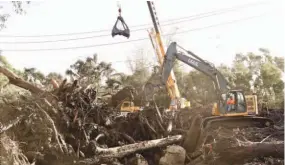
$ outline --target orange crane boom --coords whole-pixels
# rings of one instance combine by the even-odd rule
[[[154,31],[152,30],[151,34],[149,31],[149,36],[156,53],[159,62],[162,70],[162,68],[164,60],[165,52],[164,45],[162,39],[160,30],[158,17],[157,17],[153,1],[147,1],[148,6],[152,20],[154,27]],[[166,85],[167,90],[171,99],[171,102],[170,109],[174,108],[175,109],[176,109],[180,108],[181,105],[182,107],[184,103],[180,103],[180,107],[179,105],[178,107],[178,100],[181,101],[181,97],[180,92],[177,85],[175,76],[173,70],[172,70],[168,78]],[[152,41],[155,40],[155,42]]]

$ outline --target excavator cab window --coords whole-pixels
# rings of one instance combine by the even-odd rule
[[[226,108],[227,112],[231,112],[235,110],[236,108],[236,94],[233,92],[229,92],[227,95],[226,104]]]
[[[123,107],[129,107],[130,106],[129,102],[124,102],[122,106]]]
[[[130,37],[130,31],[127,24],[125,22],[122,16],[121,15],[121,7],[119,6],[118,5],[119,9],[119,16],[118,16],[114,26],[113,25],[112,33],[112,37],[116,36],[117,35],[121,35],[128,38]]]
[[[237,92],[237,112],[241,112],[239,113],[243,112],[246,112],[246,104],[245,97],[242,92]]]
[[[246,103],[244,94],[240,91],[232,91],[228,93],[227,96],[226,103],[227,101],[227,107],[226,105],[227,112],[237,113],[241,113],[246,112]],[[233,101],[231,105],[229,100],[234,100],[234,103]]]

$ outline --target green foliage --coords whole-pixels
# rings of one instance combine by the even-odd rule
[[[284,72],[284,57],[274,57],[274,62],[279,69],[283,72]]]
[[[273,56],[267,49],[260,49],[260,53],[256,54],[250,52],[245,54],[236,54],[236,55],[231,66],[223,65],[218,66],[217,68],[225,77],[233,88],[238,88],[244,90],[245,94],[249,94],[256,93],[260,104],[265,103],[271,108],[283,108],[284,104],[284,83],[282,79],[282,73],[284,73],[284,57],[279,57]],[[106,93],[114,94],[119,90],[125,87],[130,86],[134,87],[139,95],[136,97],[143,97],[142,88],[147,82],[155,85],[153,86],[161,85],[160,76],[160,67],[156,66],[151,70],[149,64],[142,60],[137,60],[129,66],[133,73],[129,75],[115,72],[111,65],[105,62],[98,62],[96,53],[93,57],[89,57],[84,60],[79,60],[70,66],[66,73],[68,75],[72,78],[79,78],[81,85],[87,85],[91,84],[97,87],[102,87],[102,80],[106,84],[104,89]],[[175,74],[178,86],[181,93],[181,96],[191,101],[192,106],[204,105],[215,101],[216,97],[212,80],[201,72],[194,70],[187,73],[183,71],[176,61],[173,69]],[[46,76],[34,68],[29,68],[22,72],[18,71],[9,63],[5,57],[0,55],[0,59],[1,65],[16,73],[26,78],[28,74],[41,81],[46,86],[51,78],[53,78],[59,82],[63,79],[62,75],[55,73],[51,73]],[[166,107],[168,106],[170,100],[167,92],[165,86],[160,86],[155,96],[155,100],[158,105]],[[0,85],[3,86],[8,82],[4,76],[0,76]]]
[[[189,100],[194,107],[202,104],[207,104],[212,100],[214,100],[216,96],[215,95],[214,87],[213,83],[210,78],[198,71],[195,70],[190,72],[185,76],[184,81],[184,83],[182,89],[179,85],[179,89],[182,90],[183,90],[184,94],[185,95],[187,100]]]
[[[57,81],[62,81],[63,80],[63,76],[61,74],[54,72],[49,73],[46,77],[48,79],[55,79]]]
[[[245,62],[244,60],[246,60],[246,57],[242,56],[236,56],[236,57],[233,63],[232,72],[233,80],[234,80],[232,85],[233,87],[241,89],[245,91],[245,92],[249,92],[250,90],[250,82],[252,79],[252,74],[249,68]]]
[[[23,76],[25,80],[28,80],[28,76],[32,76],[35,80],[39,80],[41,82],[45,81],[46,78],[44,74],[37,70],[35,69],[37,68],[24,68]]]
[[[14,11],[18,14],[25,14],[24,5],[26,4],[30,4],[30,1],[23,2],[21,1],[12,1],[13,7],[14,7]]]
[[[76,77],[81,81],[79,82],[83,84],[81,85],[86,85],[91,84],[95,86],[95,87],[99,87],[101,85],[101,81],[105,78],[109,77],[114,70],[111,65],[110,63],[102,62],[98,63],[97,58],[97,54],[94,54],[93,57],[87,57],[85,61],[79,60],[70,66],[70,70],[69,68],[66,72],[66,75],[69,75],[73,80],[75,76]]]
[[[147,82],[150,75],[151,74],[149,70],[150,66],[144,61],[143,60],[135,59],[135,60],[134,64],[130,64],[130,68],[132,69],[132,73],[128,78],[128,85],[131,85],[137,88],[141,87],[143,84]]]
[[[256,54],[250,52],[245,54],[236,54],[236,55],[231,66],[223,65],[218,66],[217,68],[226,78],[233,89],[241,89],[248,95],[256,93],[260,104],[265,102],[272,108],[284,107],[284,83],[281,78],[281,73],[285,71],[283,70],[284,64],[284,58],[272,56],[267,49],[260,49],[260,53]],[[212,80],[201,72],[195,70],[185,73],[178,64],[178,61],[176,61],[173,69],[182,98],[183,97],[191,101],[192,106],[204,105],[216,101],[216,97]],[[121,77],[121,85],[131,85],[137,88],[141,87],[144,82],[145,84],[145,75],[146,71],[138,67],[133,67],[133,75],[125,75]],[[165,106],[166,98],[170,99],[165,89],[164,91],[156,95],[156,102]],[[159,74],[153,70],[147,81],[158,85]],[[141,60],[138,66],[143,66],[142,62]]]

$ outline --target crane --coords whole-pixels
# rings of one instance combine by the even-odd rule
[[[181,98],[181,95],[177,85],[175,76],[173,71],[172,70],[166,84],[167,91],[171,99],[171,103],[169,109],[172,110],[177,110],[183,108],[190,107],[190,102],[185,99],[186,98]],[[157,57],[161,67],[162,69],[163,60],[165,53],[164,45],[162,39],[160,30],[158,16],[157,18],[155,7],[153,1],[147,1],[147,5],[149,10],[152,21],[154,27],[155,35],[154,34],[155,42],[152,44],[156,43],[159,49],[155,49]],[[117,20],[114,26],[113,25],[112,36],[113,37],[117,35],[121,35],[128,38],[130,37],[130,31],[126,23],[121,15],[122,10],[120,5],[118,5],[119,9],[118,11],[119,13]],[[117,27],[117,23],[121,22],[123,26],[123,29],[121,30]]]
[[[149,7],[150,15],[153,23],[154,29],[154,31],[153,35],[149,33],[151,41],[154,48],[160,64],[161,68],[162,68],[163,61],[165,53],[163,41],[161,36],[161,32],[159,24],[158,15],[157,17],[156,12],[154,4],[152,1],[147,1],[148,9]],[[183,108],[190,107],[190,102],[188,102],[185,98],[181,98],[181,95],[179,90],[178,87],[175,76],[173,71],[171,71],[166,84],[165,84],[169,95],[171,99],[171,103],[169,109],[172,110],[177,110]]]
[[[176,81],[174,81],[174,85],[172,88],[169,84],[171,83],[166,84],[166,88],[171,99],[171,103],[169,109],[172,110],[177,110],[185,108],[190,108],[190,101],[189,101],[184,98],[180,96],[180,92],[177,85]],[[163,62],[163,54],[160,53],[163,51],[160,51],[156,38],[156,34],[157,35],[153,29],[151,30],[153,31],[149,31],[149,36],[152,46],[157,57],[160,65],[160,68],[162,68]],[[175,78],[175,74],[172,72],[173,73],[173,77]],[[158,85],[160,83],[160,79],[159,78],[159,82]],[[179,103],[181,104],[176,104]],[[170,78],[172,78],[171,76]],[[176,92],[177,91],[179,92]]]
[[[212,116],[205,119],[204,118],[203,127],[207,127],[207,125],[215,123],[221,123],[225,121],[229,122],[233,122],[233,121],[237,122],[242,125],[247,124],[251,124],[256,123],[261,124],[264,126],[273,125],[273,121],[267,118],[259,117],[254,114],[253,115],[248,111],[246,98],[243,91],[238,89],[231,89],[229,83],[222,74],[222,73],[217,70],[214,65],[204,60],[189,50],[185,50],[182,46],[178,46],[176,42],[172,42],[169,46],[166,53],[163,65],[162,72],[162,79],[163,83],[166,83],[174,64],[174,61],[177,59],[192,67],[206,75],[211,78],[214,83],[214,87],[217,98],[217,102],[214,105],[212,109]],[[228,110],[226,107],[228,97],[233,97],[235,101],[234,105]],[[177,52],[177,47],[179,47],[187,53],[188,55],[182,52]]]

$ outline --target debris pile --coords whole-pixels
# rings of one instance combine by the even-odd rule
[[[254,128],[232,129],[218,128],[208,132],[201,146],[190,152],[184,148],[185,136],[196,136],[187,134],[192,125],[196,115],[201,115],[197,112],[192,113],[188,110],[181,111],[176,114],[162,112],[161,115],[156,108],[149,108],[142,111],[123,116],[115,109],[110,107],[105,103],[97,101],[96,89],[89,86],[80,86],[80,82],[76,81],[70,84],[63,81],[58,88],[51,92],[44,92],[34,87],[30,90],[31,86],[20,78],[14,76],[8,77],[11,83],[31,91],[32,95],[18,93],[17,100],[10,100],[4,99],[0,109],[0,160],[2,164],[32,164],[34,161],[36,165],[63,165],[74,164],[78,165],[115,164],[165,165],[172,164],[229,164],[234,163],[238,164],[268,162],[275,164],[283,163],[284,154],[283,127],[271,128]]]
[[[15,136],[14,140],[19,141],[25,144],[22,149],[30,162],[43,162],[48,161],[50,164],[52,159],[56,165],[60,162],[70,162],[70,157],[75,157],[71,159],[84,164],[92,162],[94,164],[108,160],[113,160],[104,158],[116,158],[120,159],[126,156],[131,155],[139,151],[166,146],[181,141],[182,137],[181,135],[167,137],[166,122],[161,122],[156,112],[150,109],[137,113],[131,114],[125,117],[120,115],[116,110],[107,106],[107,104],[96,104],[96,89],[89,87],[82,88],[75,80],[73,84],[66,84],[65,80],[61,85],[48,96],[44,93],[44,97],[22,95],[15,101],[10,102],[6,100],[6,104],[2,104],[2,108],[1,124],[2,122],[1,132],[5,132],[5,136]],[[144,157],[148,157],[154,161],[159,161],[152,157],[154,151],[144,153],[140,152]],[[85,160],[84,158],[90,158]]]

